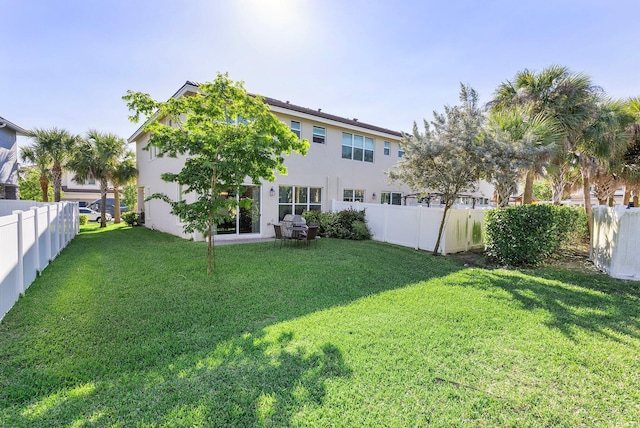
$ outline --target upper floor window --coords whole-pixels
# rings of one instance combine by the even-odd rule
[[[293,121],[292,119],[290,130],[298,136],[298,138],[301,138],[301,123],[297,121]]]
[[[400,158],[404,156],[405,152],[400,144],[399,143],[398,150],[398,157],[400,157]]]
[[[389,156],[390,154],[390,143],[386,141],[384,143],[384,155]]]
[[[367,162],[373,162],[374,158],[374,141],[372,138],[343,132],[342,137],[342,158],[346,159],[350,159]]]
[[[87,179],[87,184],[90,185],[95,185],[96,183],[96,179],[93,177],[91,177]]]
[[[343,192],[343,201],[348,202],[364,202],[365,192],[364,190],[358,189],[344,189]]]
[[[315,143],[325,144],[325,140],[326,132],[325,127],[313,126],[313,136],[312,141]]]

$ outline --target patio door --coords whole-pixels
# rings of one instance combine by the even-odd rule
[[[216,226],[215,235],[235,235],[260,234],[260,186],[241,186],[237,192],[230,189],[225,192],[227,198],[232,198],[236,200],[236,206],[229,212],[230,218],[229,220]],[[250,199],[252,202],[250,208],[243,208],[238,205],[239,199]]]

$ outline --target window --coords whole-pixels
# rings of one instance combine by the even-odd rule
[[[348,202],[364,202],[365,191],[364,190],[356,189],[344,189],[343,192],[343,201]]]
[[[401,205],[402,205],[402,194],[399,192],[382,192],[381,195],[380,201],[382,204]]]
[[[149,154],[150,152],[150,158],[148,159],[152,160],[155,159],[160,156],[161,153],[157,146],[153,146],[149,145],[148,148]]]
[[[370,162],[372,163],[374,159],[374,140],[371,138],[343,132],[342,137],[342,159],[351,159],[359,161]]]
[[[92,177],[87,179],[87,184],[90,185],[96,185],[96,179]]]
[[[322,205],[321,188],[297,186],[279,186],[279,218],[280,222],[286,214],[301,214],[305,211],[321,211]]]
[[[301,138],[301,123],[297,121],[293,121],[292,119],[291,124],[291,128],[290,126],[291,131],[295,133],[298,137],[299,138]]]
[[[404,156],[405,152],[400,144],[399,143],[398,150],[398,157],[401,158]]]
[[[390,154],[390,143],[386,141],[384,143],[384,155],[389,156]]]
[[[317,126],[313,126],[313,136],[312,141],[315,143],[325,144],[325,136],[326,132],[325,128]]]

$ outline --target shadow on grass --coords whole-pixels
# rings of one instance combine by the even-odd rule
[[[289,343],[293,337],[287,333],[273,339],[246,334],[220,344],[210,353],[181,355],[170,364],[135,373],[124,373],[119,377],[106,377],[82,384],[59,388],[56,392],[30,404],[6,420],[11,426],[79,426],[87,424],[132,426],[138,424],[160,424],[170,426],[288,426],[299,407],[320,406],[326,393],[325,382],[331,378],[349,376],[349,371],[338,348],[328,342],[315,351],[299,347],[291,350]]]
[[[544,310],[548,315],[547,325],[560,331],[566,336],[574,340],[579,329],[596,333],[613,340],[637,347],[637,342],[628,338],[640,339],[640,284],[613,279],[603,274],[579,272],[574,270],[547,268],[542,268],[537,270],[519,271],[471,269],[460,274],[466,276],[465,285],[486,287],[486,284],[504,290],[526,310]]]
[[[319,346],[291,349],[289,336],[267,337],[265,327],[324,309],[347,304],[363,297],[406,286],[429,277],[446,275],[458,269],[455,265],[420,252],[374,242],[352,242],[323,239],[311,249],[293,246],[280,249],[271,242],[217,247],[219,269],[214,275],[206,276],[206,243],[192,242],[143,228],[110,225],[109,229],[81,233],[34,283],[27,294],[0,326],[0,339],[9,345],[0,354],[0,425],[68,425],[95,422],[99,424],[238,425],[290,425],[299,409],[322,404],[326,380],[351,373],[343,360],[339,344],[327,343]]]

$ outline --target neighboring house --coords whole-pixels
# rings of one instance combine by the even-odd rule
[[[62,189],[63,193],[62,200],[78,202],[90,203],[101,197],[99,181],[92,179],[87,180],[83,185],[76,182],[72,178],[74,174],[73,172],[65,171],[62,177]],[[107,197],[113,198],[113,187],[109,184],[109,190],[107,194]]]
[[[0,199],[18,199],[18,154],[17,135],[25,136],[27,131],[0,116]]]
[[[408,186],[390,183],[384,172],[394,166],[403,154],[399,144],[402,133],[347,118],[341,117],[270,98],[263,99],[270,107],[272,112],[299,136],[309,140],[310,147],[306,156],[294,154],[284,159],[289,173],[285,176],[278,175],[275,182],[263,182],[261,186],[255,186],[248,182],[242,187],[240,196],[250,196],[254,202],[252,209],[237,208],[234,220],[223,225],[218,225],[216,233],[219,237],[270,237],[274,235],[272,224],[277,223],[288,213],[300,214],[307,210],[330,211],[332,200],[376,203],[403,204],[403,197],[410,193]],[[144,201],[154,193],[163,193],[175,200],[182,197],[182,189],[175,183],[164,182],[159,175],[165,172],[179,172],[187,158],[159,157],[155,147],[148,151],[142,150],[148,143],[149,134],[141,127],[128,139],[129,143],[135,143],[138,174],[138,205],[145,214],[145,226],[187,238],[202,239],[201,234],[187,235],[183,233],[179,218],[170,214],[169,204],[159,200]],[[197,84],[187,81],[173,96],[177,98],[197,91]],[[238,198],[230,188],[227,197]],[[189,195],[184,195],[185,200],[190,201]]]

